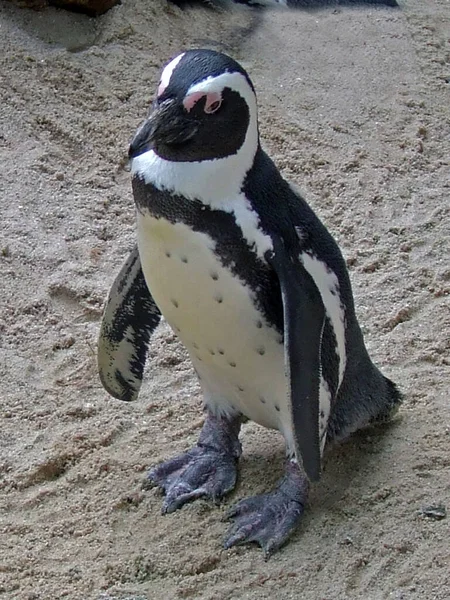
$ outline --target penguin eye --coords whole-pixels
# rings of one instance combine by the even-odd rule
[[[204,112],[208,114],[212,114],[218,111],[222,104],[222,99],[215,99],[210,103],[206,103],[204,108]]]

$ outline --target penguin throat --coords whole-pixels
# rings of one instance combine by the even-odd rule
[[[134,158],[131,167],[132,175],[161,191],[166,191],[183,197],[189,200],[199,200],[203,203],[211,206],[215,206],[234,199],[241,194],[242,188],[247,175],[253,165],[254,159],[259,146],[257,134],[252,140],[248,132],[243,144],[236,153],[222,158],[190,162],[172,160],[160,155],[161,148],[150,150]]]
[[[219,160],[238,153],[245,139],[235,141],[241,145],[235,148],[234,140],[229,139],[224,143],[216,138],[215,141],[204,144],[199,144],[197,140],[190,140],[186,142],[178,144],[166,144],[162,143],[154,144],[153,150],[157,156],[167,161],[174,162],[185,162],[189,163]]]

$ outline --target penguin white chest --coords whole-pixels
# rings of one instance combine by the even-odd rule
[[[214,413],[228,413],[239,412],[264,426],[279,429],[289,443],[291,436],[284,363],[284,349],[280,333],[267,322],[255,305],[253,290],[223,265],[215,252],[215,242],[209,235],[195,231],[181,223],[172,223],[166,220],[138,213],[138,245],[143,270],[150,292],[165,318],[187,348],[199,377],[207,405]]]

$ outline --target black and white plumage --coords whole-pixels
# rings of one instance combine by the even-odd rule
[[[186,347],[199,378],[204,396],[206,418],[197,447],[154,468],[147,477],[166,492],[163,511],[167,513],[200,496],[219,498],[234,488],[240,453],[239,428],[244,417],[283,433],[287,453],[286,474],[273,492],[239,502],[229,515],[235,520],[225,542],[226,547],[246,541],[258,541],[268,556],[286,540],[303,512],[310,480],[318,480],[322,453],[326,443],[341,438],[374,421],[388,417],[397,407],[401,398],[394,384],[382,375],[369,358],[355,314],[351,289],[345,262],[333,238],[302,197],[284,179],[259,144],[256,95],[246,71],[227,55],[208,50],[191,50],[178,55],[163,70],[152,112],[136,133],[130,147],[134,197],[137,209],[138,252],[134,249],[112,288],[103,320],[99,343],[99,370],[104,387],[117,398],[132,400],[139,393],[147,346],[161,313]]]

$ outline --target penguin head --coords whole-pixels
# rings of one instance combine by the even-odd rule
[[[133,159],[151,151],[166,161],[191,163],[224,159],[244,151],[254,156],[258,145],[258,136],[256,98],[252,82],[244,69],[229,56],[210,50],[189,50],[174,58],[163,70],[152,109],[149,116],[140,127],[130,145],[129,156]]]

